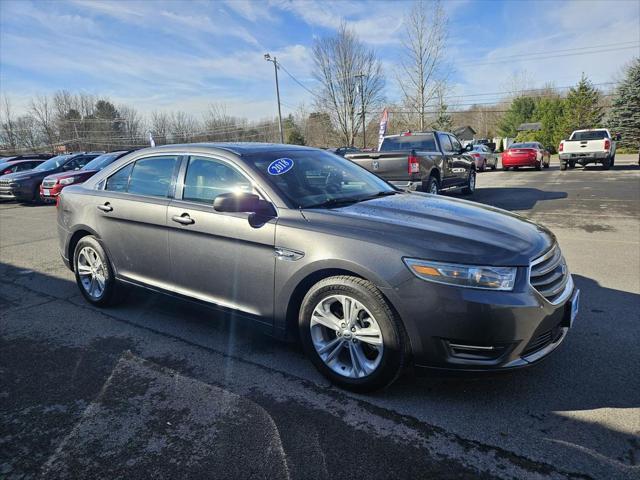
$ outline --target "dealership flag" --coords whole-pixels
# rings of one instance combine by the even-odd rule
[[[386,133],[387,126],[388,120],[388,112],[386,108],[385,108],[382,115],[380,123],[379,131],[379,135],[378,150],[379,151],[384,137]]]
[[[149,132],[149,139],[150,145],[151,147],[155,147],[156,146],[151,132]]]

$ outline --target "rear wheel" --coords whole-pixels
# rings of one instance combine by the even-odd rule
[[[427,180],[426,185],[423,181],[422,187],[422,191],[426,193],[431,193],[429,194],[438,195],[440,186],[437,178],[436,178],[432,176]]]
[[[567,162],[565,162],[561,161],[560,166],[560,170],[563,171],[567,169]]]
[[[467,195],[471,194],[475,191],[476,183],[476,174],[475,170],[470,170],[468,177],[466,186],[462,189],[462,193]]]
[[[611,157],[607,157],[603,160],[602,165],[604,170],[609,170],[611,166]]]
[[[84,237],[79,240],[74,251],[73,263],[76,280],[82,294],[87,301],[92,304],[99,307],[104,307],[112,304],[116,285],[114,273],[107,255],[103,248],[94,236],[89,235]]]
[[[502,168],[504,171],[508,171],[510,168],[510,167],[503,166]]]
[[[543,162],[542,158],[540,161],[540,162],[535,165],[535,169],[538,171],[542,170]]]
[[[398,378],[408,361],[409,355],[409,342],[403,325],[379,290],[370,281],[350,276],[336,276],[322,280],[311,288],[302,301],[299,318],[299,331],[305,352],[320,372],[333,383],[349,390],[364,392],[386,387]]]
[[[570,169],[574,169],[576,164],[576,162],[574,161],[569,161],[568,164],[568,168]]]

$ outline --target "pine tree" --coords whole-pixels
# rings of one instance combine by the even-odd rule
[[[634,59],[627,69],[625,77],[616,90],[612,103],[611,111],[609,112],[607,125],[612,134],[620,133],[621,137],[619,146],[628,148],[637,149],[640,144],[640,57]]]
[[[447,113],[448,106],[441,102],[438,109],[435,120],[432,125],[434,129],[447,132],[453,130],[453,123],[451,115]]]
[[[531,97],[522,96],[514,99],[509,109],[500,122],[498,129],[499,132],[502,136],[512,138],[516,137],[517,133],[517,128],[523,123],[532,122],[534,113],[536,106],[536,100]]]
[[[563,119],[561,123],[561,132],[563,136],[567,136],[575,130],[595,128],[601,126],[601,122],[603,118],[603,111],[601,103],[601,93],[595,88],[590,80],[583,74],[578,84],[570,89],[565,100]]]

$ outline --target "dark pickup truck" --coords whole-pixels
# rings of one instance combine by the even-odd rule
[[[451,133],[435,131],[416,133],[385,136],[378,152],[346,154],[345,157],[398,187],[407,190],[416,190],[436,194],[442,190],[461,189],[464,194],[471,194],[475,190],[476,174],[474,159],[468,153],[471,147],[463,148],[459,140]]]

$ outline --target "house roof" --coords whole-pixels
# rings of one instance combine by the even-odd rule
[[[534,122],[532,123],[522,123],[517,129],[517,131],[537,131],[541,130],[542,126],[541,127],[541,122]]]
[[[472,134],[476,134],[477,133],[472,127],[467,125],[468,126],[464,126],[456,127],[453,129],[453,133],[457,135],[466,131],[467,130],[469,130]]]

